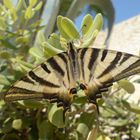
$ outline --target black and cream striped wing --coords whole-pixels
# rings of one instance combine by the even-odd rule
[[[98,63],[105,69],[98,75],[97,76],[97,80],[98,78],[100,82],[104,84],[105,83],[110,81],[115,82],[122,79],[132,75],[140,73],[140,57],[125,53],[113,51],[110,51],[104,50],[100,53],[102,53],[101,61]]]
[[[83,49],[79,49],[78,51],[78,55],[81,73],[80,76],[80,82],[86,86],[87,86],[87,92],[88,96],[90,96],[99,92],[104,91],[104,88],[106,91],[108,87],[112,85],[112,83],[119,80],[138,73],[140,72],[140,58],[136,56],[130,54],[114,51],[110,50],[106,50],[93,48],[85,48]]]
[[[73,79],[71,72],[70,61],[67,53],[65,52],[63,53],[61,53],[49,59],[45,62],[38,66],[34,69],[27,73],[27,75],[20,80],[15,83],[9,90],[6,94],[5,96],[5,100],[8,101],[20,100],[29,99],[46,99],[59,103],[57,104],[61,104],[63,106],[68,106],[65,104],[69,104],[70,100],[71,100],[71,96],[69,93],[69,89],[74,86],[75,82]]]

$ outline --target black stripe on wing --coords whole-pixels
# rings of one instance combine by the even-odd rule
[[[91,52],[92,50],[91,54],[88,66],[89,70],[92,70],[93,67],[95,62],[96,62],[97,59],[100,51],[99,49],[92,49]]]
[[[61,86],[55,84],[43,79],[38,76],[32,71],[31,71],[28,73],[31,78],[41,85],[45,85],[45,86],[57,88]]]
[[[52,72],[48,69],[48,68],[46,64],[42,63],[41,65],[42,69],[48,73],[48,74]]]
[[[69,50],[69,54],[68,52],[70,58],[72,59],[72,65],[74,68],[75,70],[76,64],[76,60],[75,62],[76,56],[76,54],[72,43],[68,43]]]
[[[47,61],[54,70],[61,75],[64,76],[65,72],[63,70],[54,58],[53,56],[52,58],[51,58]],[[60,56],[58,55],[57,55],[58,57]]]
[[[140,57],[139,60],[138,60],[134,63],[129,66],[120,73],[118,74],[114,77],[114,81],[117,81],[127,77],[130,76],[140,73]]]
[[[124,54],[123,59],[121,60],[119,64],[121,65],[129,59],[132,55],[128,54]]]
[[[100,78],[108,73],[116,67],[116,63],[117,65],[118,63],[121,58],[122,54],[121,52],[117,52],[115,57],[108,66],[108,67],[102,72],[103,73],[96,78]]]
[[[135,56],[131,54],[124,53],[124,55],[121,61],[120,62],[118,67],[121,66],[123,67],[123,64],[126,62],[128,65],[125,69],[121,71],[122,72],[118,74],[114,77],[114,81],[117,81],[121,79],[125,78],[132,75],[140,73],[140,58],[137,56]],[[135,58],[136,59],[135,62],[132,63],[131,61]]]
[[[68,61],[69,61],[66,57],[67,54],[65,53],[61,53],[57,55],[64,61],[64,62],[66,66],[67,76],[69,82],[70,84],[70,74],[69,70]]]
[[[40,94],[44,94],[41,92],[39,92],[28,89],[23,88],[14,86],[12,86],[8,92],[8,94],[14,94],[19,93],[24,94],[22,93],[27,94],[35,94],[39,93]]]
[[[136,74],[140,73],[140,68],[136,68],[136,69],[125,72],[127,73],[122,73],[117,75],[114,77],[114,81],[112,82],[118,81],[122,79]]]
[[[107,50],[103,50],[102,54],[101,61],[104,61],[105,57],[106,58],[108,51]]]
[[[5,96],[5,100],[10,101],[20,100],[29,99],[42,98],[51,100],[50,99],[56,98],[58,97],[57,93],[53,93],[39,92],[28,89],[27,89],[16,87],[13,86],[13,88],[12,86]]]
[[[86,53],[87,49],[88,48],[83,48],[85,49],[80,50],[82,49],[77,50],[80,51],[81,50],[80,54],[80,58],[81,70],[82,76],[84,80],[85,78],[84,65],[84,57]]]
[[[133,69],[139,66],[140,68],[140,59],[138,59],[138,60],[129,66],[128,65],[128,69],[127,67],[126,69],[122,71],[124,73]]]
[[[21,80],[28,83],[34,84],[34,83],[31,79],[30,80],[28,76],[24,76],[24,77],[19,80]]]

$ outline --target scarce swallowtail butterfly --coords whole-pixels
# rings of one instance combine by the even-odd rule
[[[97,99],[102,97],[101,93],[107,91],[112,84],[112,83],[132,75],[136,74],[140,72],[140,57],[125,53],[111,50],[92,48],[85,48],[77,49],[72,41],[66,45],[68,45],[68,49],[66,52],[60,53],[50,58],[46,61],[27,73],[27,75],[22,78],[13,85],[5,95],[5,100],[10,101],[30,99],[46,99],[52,102],[56,102],[58,107],[62,106],[64,109],[64,113],[69,109],[73,99],[73,97],[77,92],[78,87],[84,91],[87,98],[89,102],[95,104],[98,111],[98,105],[96,101]]]

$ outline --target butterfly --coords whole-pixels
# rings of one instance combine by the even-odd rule
[[[94,48],[82,48],[76,49],[76,48],[73,42],[67,43],[68,49],[67,51],[58,54],[50,58],[36,67],[30,71],[22,78],[13,85],[5,95],[5,100],[8,101],[24,100],[29,99],[47,99],[52,103],[56,102],[58,107],[64,107],[64,113],[69,110],[73,100],[73,96],[78,93],[78,87],[83,90],[89,102],[95,104],[98,112],[99,111],[97,101],[97,99],[102,97],[102,92],[107,92],[110,86],[115,82],[132,75],[136,74],[140,72],[140,57],[125,53],[111,50]]]

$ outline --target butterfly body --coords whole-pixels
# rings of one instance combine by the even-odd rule
[[[72,104],[73,97],[77,92],[78,87],[83,90],[84,90],[88,100],[97,106],[96,99],[100,98],[102,97],[101,93],[107,91],[110,86],[112,86],[112,83],[117,81],[123,78],[136,74],[140,72],[140,58],[136,56],[130,54],[119,52],[108,50],[92,48],[86,48],[76,49],[75,45],[71,41],[68,45],[68,50],[55,56],[50,58],[29,72],[22,78],[13,85],[5,95],[5,100],[8,101],[20,100],[29,99],[46,99],[52,102],[56,102],[58,107],[63,106],[65,111],[70,108],[71,102]]]

